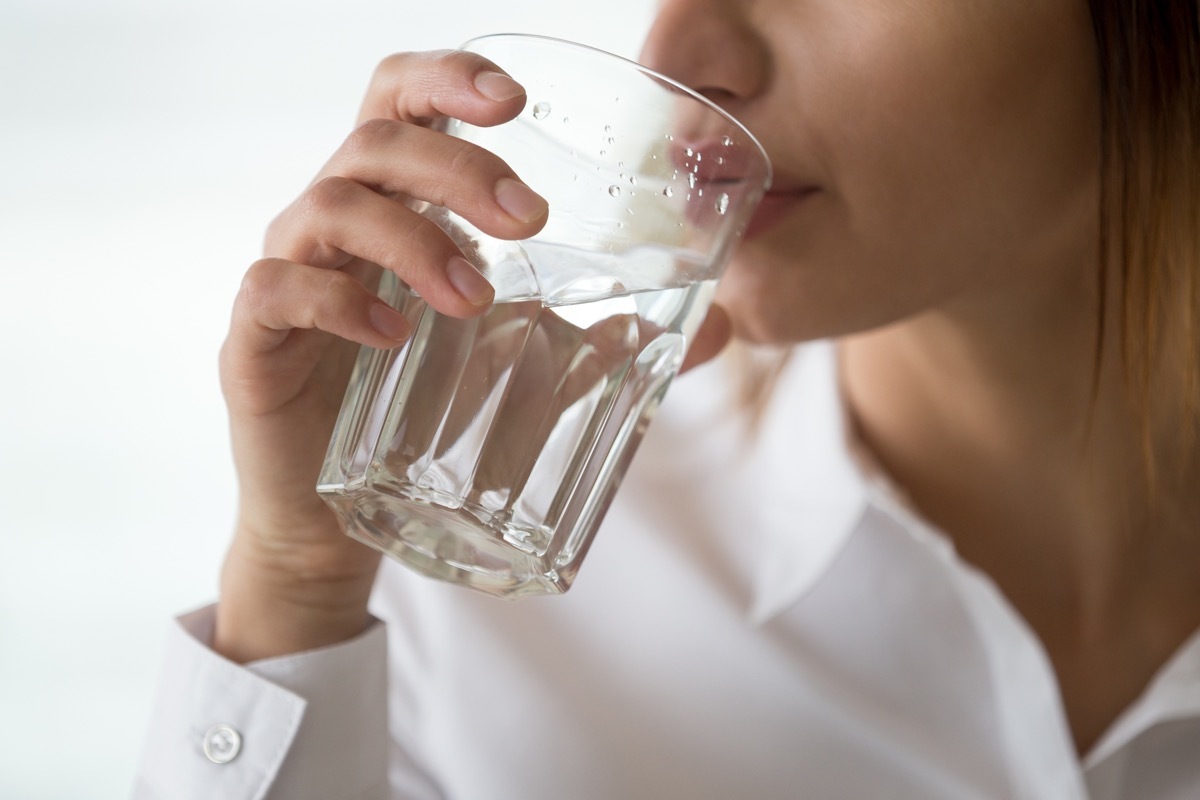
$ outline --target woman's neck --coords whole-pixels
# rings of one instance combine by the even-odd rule
[[[1156,669],[1200,622],[1200,452],[1184,461],[1176,427],[1168,423],[1149,430],[1157,461],[1153,483],[1147,477],[1143,427],[1122,376],[1119,345],[1106,341],[1097,380],[1095,352],[1095,304],[1027,294],[1002,304],[997,294],[967,313],[964,304],[842,341],[841,362],[843,387],[859,437],[921,513],[950,537],[962,557],[989,574],[1041,637],[1058,669],[1079,745],[1089,745],[1112,717],[1140,691]],[[1122,678],[1091,687],[1084,665],[1094,657],[1115,657]],[[1076,287],[1063,286],[1066,296],[1088,297]]]

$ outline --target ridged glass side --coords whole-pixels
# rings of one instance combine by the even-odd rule
[[[462,320],[442,316],[392,281],[380,291],[408,317],[415,333],[409,345],[393,352],[362,350],[318,488],[351,535],[430,575],[502,596],[564,592],[571,582],[651,416],[676,371],[713,288],[709,283],[555,305],[535,300],[499,303],[478,319]]]

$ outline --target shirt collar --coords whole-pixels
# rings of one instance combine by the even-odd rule
[[[1084,766],[1091,769],[1122,749],[1143,732],[1160,723],[1200,716],[1200,630],[1197,630],[1159,671],[1145,691],[1112,725],[1086,756]]]
[[[751,621],[762,624],[799,600],[827,569],[863,516],[868,496],[866,478],[851,452],[848,419],[839,387],[836,346],[831,342],[819,342],[795,349],[773,388],[759,428],[758,455],[751,468],[762,505],[758,511],[760,552],[755,569]]]

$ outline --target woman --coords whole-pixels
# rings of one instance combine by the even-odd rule
[[[690,360],[709,360],[730,338],[796,348],[757,402],[757,426],[728,417],[721,363],[680,380],[639,454],[576,587],[565,598],[508,605],[415,577],[344,536],[312,489],[356,343],[393,348],[409,334],[403,320],[363,288],[376,264],[398,273],[444,314],[473,316],[488,307],[492,290],[445,238],[396,199],[406,194],[449,206],[496,236],[523,238],[545,222],[546,203],[495,158],[423,127],[438,114],[490,125],[516,116],[527,98],[499,66],[459,52],[396,55],[382,63],[369,89],[359,126],[303,195],[270,226],[265,257],[248,271],[221,359],[242,498],[217,605],[184,617],[175,635],[139,786],[140,797],[894,797],[1200,797],[1200,446],[1200,21],[1196,0],[1044,0],[1038,3],[850,0],[665,0],[646,43],[642,60],[723,104],[765,142],[778,176],[732,266]]]

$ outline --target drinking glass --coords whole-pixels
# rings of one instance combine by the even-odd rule
[[[361,349],[316,488],[351,535],[427,575],[507,598],[568,590],[647,426],[705,315],[731,251],[770,181],[770,164],[760,144],[741,124],[701,95],[634,62],[579,44],[533,35],[497,34],[468,41],[463,48],[492,60],[527,89],[527,105],[515,120],[487,129],[444,118],[434,127],[496,153],[549,202],[549,219],[539,234],[523,241],[496,240],[445,208],[415,202],[411,205],[443,228],[496,289],[495,304],[482,317],[464,320],[441,315],[391,272],[384,273],[378,294],[407,317],[414,334],[399,350]]]

